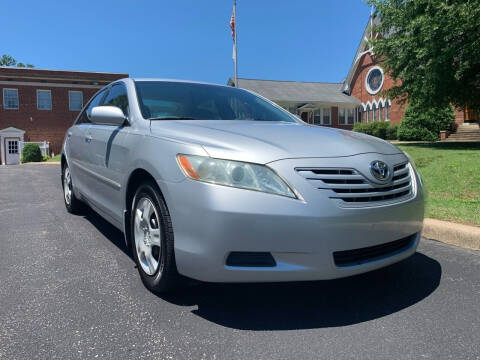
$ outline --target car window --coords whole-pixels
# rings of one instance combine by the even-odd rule
[[[153,119],[232,120],[251,120],[297,122],[294,116],[263,99],[245,90],[231,87],[194,83],[155,81],[135,81],[137,95],[143,117]]]
[[[121,84],[114,84],[111,88],[103,103],[103,106],[115,106],[123,110],[124,115],[128,116],[129,112],[128,97],[126,87]]]
[[[79,115],[75,124],[90,123],[91,123],[91,112],[93,108],[93,107],[98,106],[101,104],[102,100],[105,95],[108,89],[104,89],[92,98],[89,103],[85,110]]]

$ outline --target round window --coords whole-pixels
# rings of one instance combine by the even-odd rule
[[[380,67],[376,66],[376,67],[371,68],[367,74],[366,79],[366,85],[367,91],[371,94],[375,94],[379,92],[382,87],[384,79],[383,71]]]

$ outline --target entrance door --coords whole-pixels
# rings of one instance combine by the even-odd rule
[[[5,154],[6,164],[9,165],[13,165],[18,164],[20,163],[19,144],[20,138],[5,138]]]

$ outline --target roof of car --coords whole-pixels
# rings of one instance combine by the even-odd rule
[[[205,82],[188,80],[179,79],[159,78],[130,78],[134,81],[156,82],[174,82],[185,83],[200,84],[211,85],[225,87],[228,85]]]

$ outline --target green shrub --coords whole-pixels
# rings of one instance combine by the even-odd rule
[[[387,129],[386,135],[386,139],[389,140],[396,140],[398,137],[398,131],[399,125],[397,124],[390,124]]]
[[[28,143],[23,147],[21,163],[32,162],[41,162],[42,160],[42,156],[40,148],[38,144],[32,143]]]
[[[436,108],[428,107],[416,102],[410,102],[408,105],[403,119],[398,130],[398,136],[399,140],[435,141],[439,139],[439,134],[441,130],[452,130],[454,125],[455,114],[452,106],[448,106],[441,108]]]
[[[42,161],[45,162],[49,160],[51,158],[47,155],[42,155]]]
[[[396,139],[397,125],[391,125],[387,122],[381,121],[382,122],[360,123],[356,123],[353,128],[354,131],[367,134],[373,136],[378,137],[382,139],[387,139],[391,140]]]

